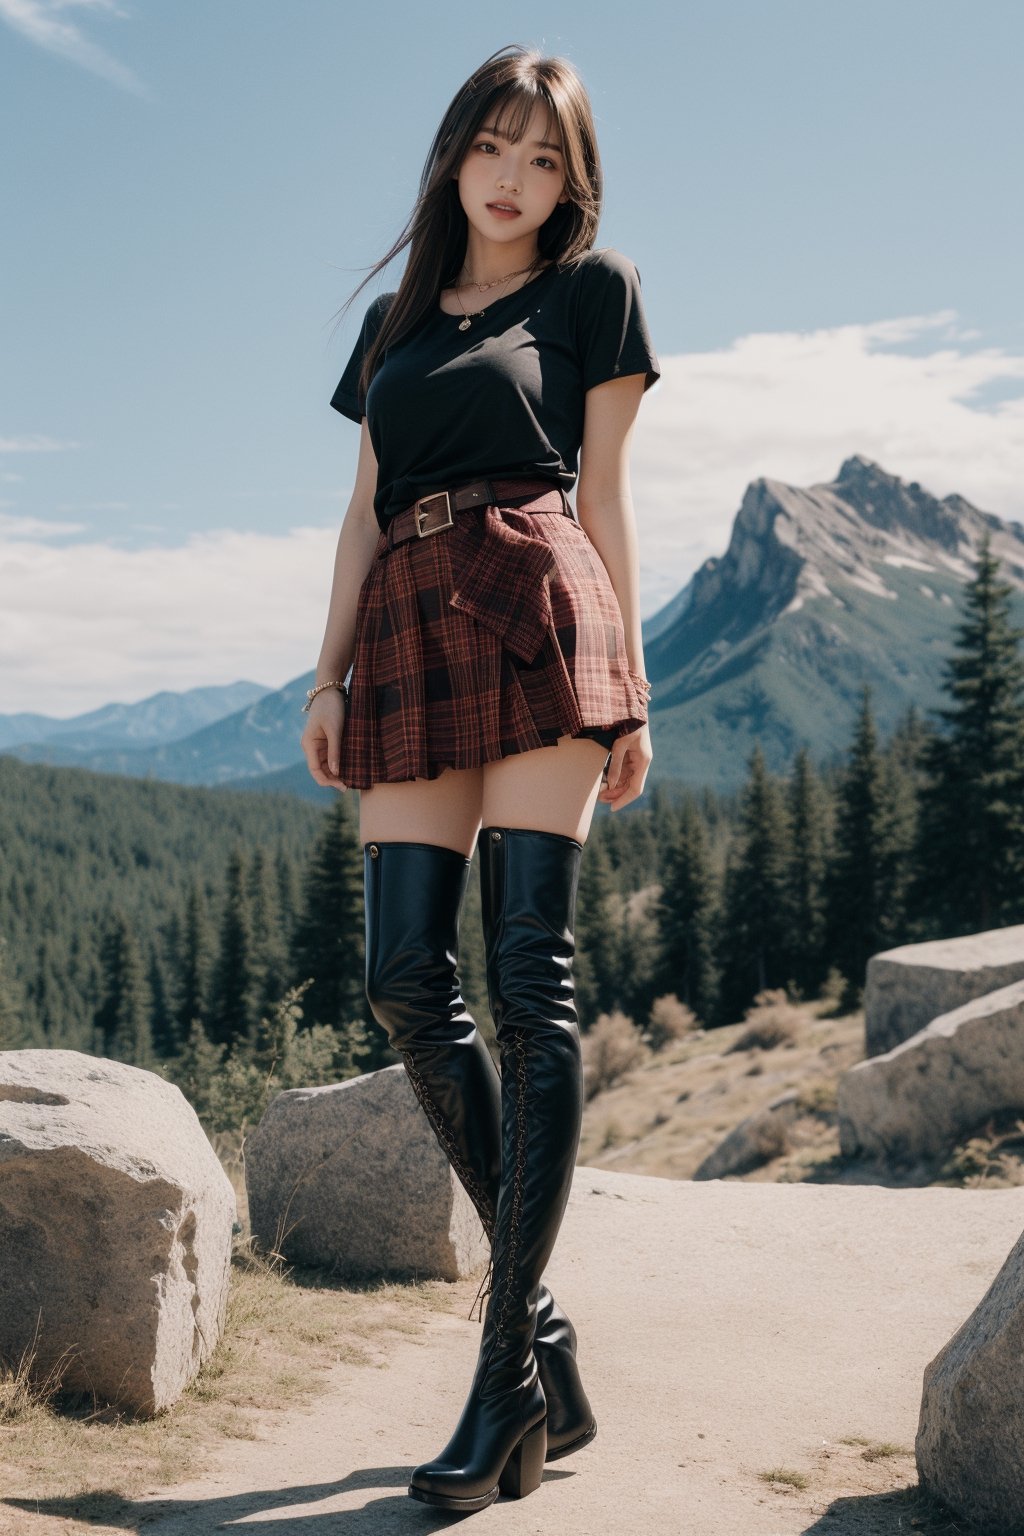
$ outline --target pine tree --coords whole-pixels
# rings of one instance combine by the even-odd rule
[[[297,889],[297,876],[295,862],[283,847],[279,846],[274,863],[274,875],[278,908],[282,932],[286,935],[290,935],[295,923],[298,904]]]
[[[787,905],[791,922],[789,943],[788,972],[804,997],[817,995],[828,969],[824,946],[825,932],[825,894],[826,826],[822,790],[813,769],[807,747],[801,747],[797,752],[787,794],[791,834],[790,854],[786,871]]]
[[[718,959],[722,978],[720,1016],[736,1019],[761,990],[785,986],[789,930],[787,905],[786,870],[789,858],[788,828],[784,804],[777,784],[767,772],[759,741],[751,754],[748,777],[742,792],[735,853],[728,863]]]
[[[57,1024],[58,1008],[54,986],[54,972],[51,954],[52,937],[44,932],[35,947],[33,961],[25,988],[28,1006],[35,1014],[47,1045],[53,1047],[63,1046],[64,1042]],[[92,996],[99,995],[93,990]]]
[[[901,849],[891,783],[878,751],[869,684],[864,686],[848,762],[841,776],[837,799],[836,828],[831,867],[826,878],[827,955],[846,980],[843,1006],[854,1007],[861,997],[868,957],[898,942],[902,924],[902,908],[899,898],[901,879]]]
[[[148,947],[148,982],[151,1005],[149,1025],[154,1051],[159,1058],[166,1059],[174,1053],[179,1044],[173,1012],[169,1002],[166,972],[157,942],[152,939]]]
[[[887,754],[899,770],[915,779],[920,773],[920,759],[922,750],[930,732],[919,707],[915,702],[911,702],[906,708],[889,738]]]
[[[256,847],[249,873],[249,887],[257,1010],[260,1014],[271,1008],[287,988],[288,955],[279,909],[279,888],[275,873],[262,848]]]
[[[964,589],[965,614],[956,631],[957,652],[947,660],[943,687],[954,703],[933,712],[947,725],[946,733],[934,729],[923,745],[920,761],[926,777],[920,791],[915,877],[912,898],[915,906],[944,935],[962,934],[1021,921],[1024,916],[1024,664],[1019,647],[1024,631],[1010,623],[1009,602],[1013,588],[998,576],[999,562],[992,554],[987,530],[980,544],[974,576]]]
[[[210,950],[207,913],[202,892],[197,880],[193,878],[189,884],[181,930],[180,952],[178,956],[176,995],[174,1014],[178,1041],[184,1042],[188,1039],[194,1019],[204,1020],[207,1015],[207,991],[210,962]]]
[[[384,1064],[390,1051],[386,1034],[371,1016],[365,992],[365,930],[363,896],[363,848],[343,802],[339,798],[324,815],[322,834],[314,847],[304,881],[302,911],[292,936],[291,983],[312,982],[303,997],[304,1028],[324,1024],[344,1034],[351,1022],[363,1021],[371,1026],[366,1036],[372,1050],[368,1065]]]
[[[229,857],[227,869],[225,902],[221,922],[219,946],[212,981],[207,1033],[213,1044],[229,1044],[234,1040],[248,1035],[257,1018],[256,981],[250,906],[247,887],[247,862],[243,849],[236,844]]]
[[[676,834],[664,857],[662,891],[655,911],[659,940],[656,992],[660,994],[673,993],[706,1024],[715,1016],[719,981],[714,954],[716,893],[703,819],[690,795],[685,797]]]
[[[192,1019],[185,1035],[183,1046],[173,1065],[171,1076],[204,1124],[209,1127],[216,1124],[222,1112],[224,1089],[222,1073],[226,1048],[210,1040],[199,1017]]]
[[[98,1050],[107,1057],[141,1067],[151,1067],[154,1057],[149,1024],[151,1000],[138,943],[131,922],[125,913],[118,909],[112,913],[101,947],[102,990],[101,1002],[94,1019]]]
[[[7,961],[7,941],[0,935],[0,1051],[22,1049],[32,1045],[43,1045],[43,1039],[33,1039],[24,1017],[23,1002]]]
[[[574,964],[575,992],[581,1027],[585,1032],[600,1013],[619,1006],[622,956],[622,940],[621,903],[616,891],[611,864],[602,838],[590,838],[584,847],[577,900],[576,957]]]

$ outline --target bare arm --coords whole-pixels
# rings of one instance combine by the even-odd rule
[[[606,569],[622,615],[628,667],[645,676],[639,607],[639,567],[636,526],[629,477],[629,454],[633,431],[643,393],[644,375],[634,374],[602,382],[587,391],[576,504],[578,518]],[[617,811],[641,794],[653,754],[648,725],[615,741],[607,774],[607,785],[597,797]]]
[[[316,683],[345,679],[354,657],[357,600],[359,591],[369,571],[380,530],[373,511],[378,467],[365,416],[362,421],[356,479],[337,543],[327,622],[315,675]],[[345,714],[345,698],[338,689],[324,689],[313,701],[301,742],[311,775],[319,785],[341,789],[347,788],[338,778],[340,746]]]
[[[373,502],[377,481],[377,462],[364,416],[361,426],[359,453],[354,489],[342,523],[337,545],[326,629],[317,665],[315,681],[343,680],[353,660],[355,635],[356,602],[359,590],[368,572],[380,530],[375,518]]]
[[[644,668],[639,607],[639,577],[636,526],[629,477],[629,455],[634,425],[643,393],[644,375],[636,374],[604,382],[587,391],[576,503],[578,518],[604,563],[617,597],[622,616],[629,667],[642,674]]]

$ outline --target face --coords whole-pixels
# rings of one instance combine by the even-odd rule
[[[543,104],[536,104],[524,137],[514,145],[496,131],[501,106],[492,110],[474,136],[457,178],[461,203],[471,225],[488,240],[506,242],[516,241],[540,228],[558,204],[569,200],[564,188],[565,171],[558,130]],[[505,213],[488,206],[495,203],[509,205],[517,212]]]

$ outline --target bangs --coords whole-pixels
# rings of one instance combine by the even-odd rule
[[[557,112],[546,92],[534,81],[521,79],[506,87],[493,99],[479,119],[481,123],[490,118],[495,128],[511,142],[518,143],[523,139],[535,108],[539,105],[547,110],[547,121],[541,137],[562,144],[564,154],[564,140]]]

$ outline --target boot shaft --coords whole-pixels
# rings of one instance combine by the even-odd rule
[[[371,1009],[397,1051],[414,1042],[425,1044],[433,1033],[438,1042],[453,1040],[461,1023],[467,1036],[475,1026],[460,991],[457,969],[461,914],[472,861],[457,850],[431,844],[401,841],[371,841],[364,844],[365,990]]]
[[[498,1380],[513,1379],[530,1368],[541,1277],[555,1242],[569,1196],[582,1123],[583,1103],[581,1050],[572,971],[576,901],[583,845],[573,838],[529,829],[486,827],[481,830],[481,885],[489,995],[501,1057],[502,1131],[502,1175],[492,1256],[492,1283],[480,1353]]]
[[[575,915],[583,847],[577,840],[561,834],[511,827],[482,826],[479,837],[481,907],[485,942],[488,997],[499,1043],[503,1021],[525,1026],[534,1014],[578,1032],[572,966],[575,954]]]

